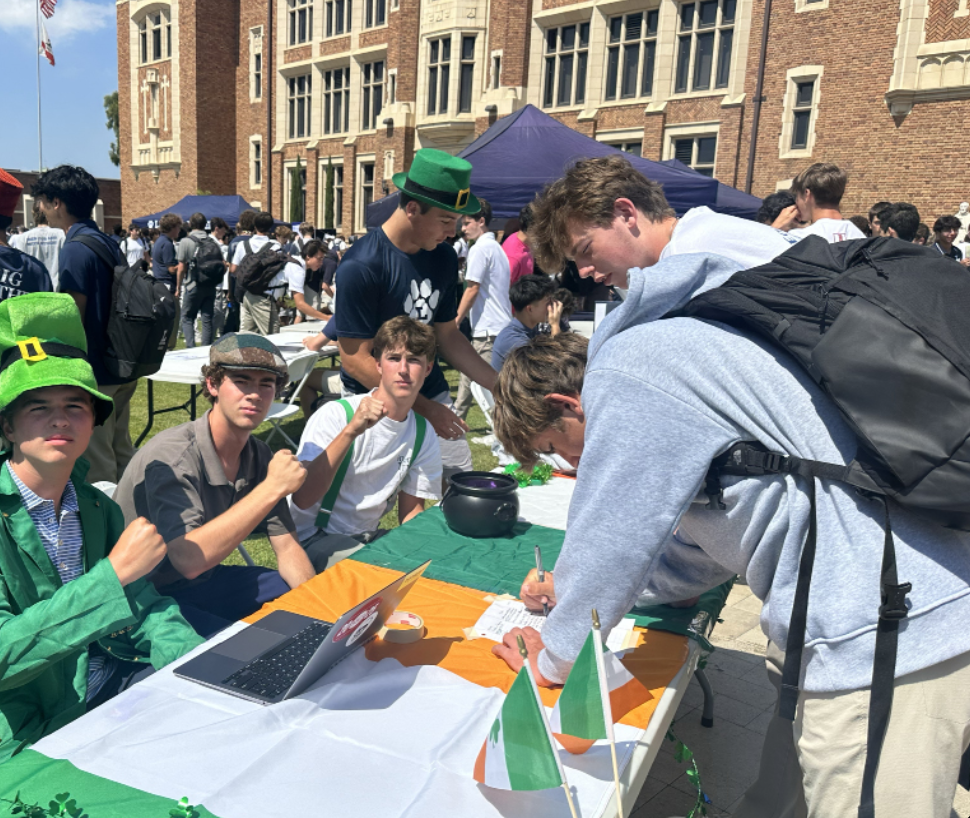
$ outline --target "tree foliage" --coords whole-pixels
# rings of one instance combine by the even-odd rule
[[[112,163],[116,166],[120,166],[120,155],[119,151],[120,139],[119,130],[120,126],[119,113],[119,100],[118,91],[116,91],[104,97],[104,107],[107,120],[106,126],[108,130],[113,130],[115,139],[109,146],[109,157]]]

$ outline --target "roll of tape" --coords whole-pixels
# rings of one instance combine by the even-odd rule
[[[421,639],[425,634],[425,626],[422,618],[416,614],[405,611],[397,611],[388,618],[385,626],[381,631],[381,637],[384,641],[401,644],[413,643]]]

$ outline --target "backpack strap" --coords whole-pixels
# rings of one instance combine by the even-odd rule
[[[113,259],[103,243],[89,235],[80,234],[73,237],[68,241],[73,242],[77,242],[84,245],[94,252],[103,263],[108,266],[113,274],[114,268],[120,264],[120,260],[117,256]]]
[[[332,514],[333,507],[343,484],[349,464],[352,459],[354,447],[352,443],[333,480],[329,489],[321,502],[320,508],[315,523],[318,528],[325,529]],[[402,480],[402,484],[421,449],[426,435],[427,421],[423,416],[414,413],[416,424],[416,433],[407,470]],[[354,411],[350,404],[347,400],[341,399],[337,402],[344,407],[348,424],[353,417]]]
[[[326,529],[332,514],[333,508],[345,478],[354,450],[353,442],[337,470],[329,489],[322,500],[315,524],[319,529]],[[354,411],[349,402],[343,399],[336,401],[344,408],[348,424],[353,419]]]
[[[242,242],[244,246],[245,255],[249,255],[253,253],[250,242],[250,238],[246,237]]]

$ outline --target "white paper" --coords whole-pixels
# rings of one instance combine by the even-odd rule
[[[531,627],[540,632],[546,620],[545,616],[531,612],[525,607],[524,603],[518,600],[501,599],[494,601],[482,615],[473,627],[476,636],[498,642],[514,628]]]
[[[624,618],[614,627],[606,641],[606,647],[612,652],[617,653],[628,647],[627,639],[632,633],[634,626],[634,619]]]

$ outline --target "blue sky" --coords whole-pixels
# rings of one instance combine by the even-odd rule
[[[44,21],[53,47],[56,64],[54,68],[42,57],[41,74],[43,105],[43,161],[48,168],[66,162],[81,165],[97,177],[119,178],[119,170],[109,161],[108,150],[114,134],[106,128],[103,97],[118,88],[115,0],[58,0],[54,17]],[[0,76],[4,77],[0,94],[4,121],[0,127],[0,167],[34,171],[38,165],[35,9],[35,0],[0,0]]]

